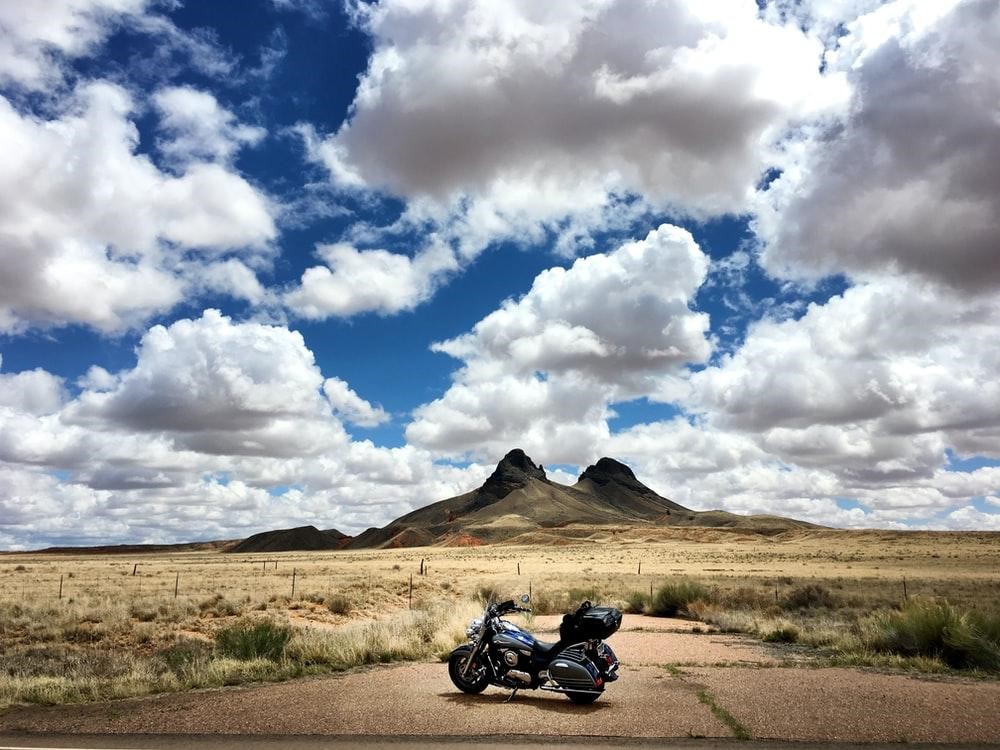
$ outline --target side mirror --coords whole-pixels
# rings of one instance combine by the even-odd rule
[[[522,594],[520,598],[521,602],[527,604],[530,600],[530,598],[528,594]]]

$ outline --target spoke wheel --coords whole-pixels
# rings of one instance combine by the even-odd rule
[[[468,660],[470,652],[466,650],[453,652],[449,660],[449,675],[454,685],[465,693],[474,694],[481,693],[490,683],[484,666],[473,664],[466,675],[462,674]]]

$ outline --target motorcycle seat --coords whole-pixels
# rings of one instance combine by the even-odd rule
[[[561,642],[550,643],[542,641],[536,639],[533,646],[535,653],[541,656],[546,657],[553,655],[561,645]]]

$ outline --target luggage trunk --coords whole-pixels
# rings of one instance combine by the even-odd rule
[[[607,638],[617,631],[621,625],[622,617],[621,611],[612,607],[593,607],[582,608],[574,614],[564,616],[560,631],[560,640],[568,642]]]

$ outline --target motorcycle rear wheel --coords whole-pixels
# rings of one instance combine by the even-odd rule
[[[477,670],[473,667],[466,676],[461,675],[469,656],[469,650],[463,649],[454,651],[449,659],[449,676],[454,685],[464,693],[475,694],[483,692],[489,684],[489,679],[484,668]]]
[[[594,703],[600,696],[602,693],[577,692],[567,692],[566,694],[570,701],[579,705],[586,705]]]

